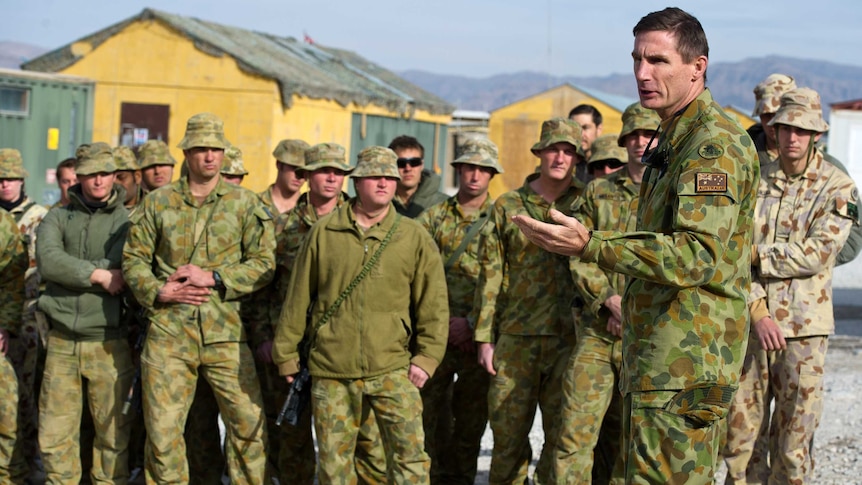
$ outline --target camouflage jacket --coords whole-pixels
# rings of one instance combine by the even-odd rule
[[[589,229],[600,231],[609,231],[630,232],[636,229],[640,184],[636,184],[629,175],[628,170],[624,168],[605,177],[595,179],[587,185],[583,196],[576,201],[572,215]],[[570,258],[570,268],[579,299],[576,303],[576,323],[580,334],[587,334],[610,341],[619,340],[616,336],[607,331],[607,323],[610,313],[602,304],[611,296],[623,294],[627,279],[624,274],[603,270],[594,263],[587,263],[577,258]]]
[[[312,376],[345,379],[372,377],[414,364],[432,376],[444,355],[448,336],[448,319],[445,279],[440,255],[430,236],[417,222],[402,216],[401,221],[376,264],[362,281],[356,286],[326,323],[313,335],[308,364]],[[352,203],[346,203],[314,225],[302,245],[293,268],[288,291],[289,304],[283,306],[274,340],[273,357],[282,376],[296,373],[299,368],[299,345],[308,327],[314,328],[327,310],[340,296],[376,251],[395,221],[397,214],[393,205],[383,220],[364,231],[356,224]]]
[[[41,278],[36,263],[36,250],[37,230],[39,225],[49,210],[26,196],[21,204],[14,208],[10,211],[18,224],[21,233],[29,256],[29,266],[26,273],[25,280],[25,289],[27,302],[34,301],[38,298],[40,292]]]
[[[278,216],[275,221],[276,247],[276,263],[275,274],[271,283],[251,296],[243,314],[249,325],[249,338],[253,348],[266,341],[273,339],[275,326],[286,298],[287,288],[295,258],[300,247],[310,229],[318,220],[316,210],[308,202],[308,192],[301,195],[293,209]],[[337,206],[340,207],[347,198],[347,194],[341,193]]]
[[[521,188],[503,194],[494,204],[494,230],[481,239],[480,270],[474,314],[471,321],[475,321],[475,341],[480,342],[495,342],[498,334],[525,335],[569,335],[575,332],[571,306],[576,296],[569,272],[567,259],[543,250],[529,241],[510,218],[518,213],[546,221],[550,209],[554,208],[570,215],[572,206],[583,190],[584,184],[573,177],[569,189],[553,203],[548,202],[531,188],[530,184],[540,174],[530,174]]]
[[[89,281],[95,269],[120,270],[123,247],[129,226],[128,213],[122,204],[126,194],[122,186],[115,185],[106,206],[94,210],[86,204],[79,184],[71,187],[68,192],[70,204],[49,210],[38,229],[37,261],[47,286],[39,299],[39,307],[51,320],[51,327],[66,339],[85,341],[103,341],[121,338],[127,336],[127,325],[123,317],[122,296],[109,294],[100,286]]]
[[[759,164],[753,142],[736,120],[726,114],[706,90],[679,113],[660,124],[661,136],[652,158],[657,168],[647,168],[641,188],[637,232],[594,231],[581,257],[585,261],[598,263],[602,268],[627,274],[630,278],[623,299],[623,350],[624,370],[621,382],[623,392],[658,390],[675,390],[714,385],[732,388],[737,385],[747,338],[749,318],[747,305],[751,276],[749,262]]]
[[[279,216],[279,211],[273,200],[272,195],[273,184],[261,192],[257,194],[260,199],[265,206],[269,209],[271,214],[275,217]]]
[[[17,334],[21,324],[21,311],[25,300],[24,281],[25,272],[28,266],[28,259],[23,237],[13,217],[4,210],[0,210],[0,272],[2,276],[0,282],[0,328],[13,334]]]
[[[832,287],[832,272],[838,248],[843,245],[851,229],[858,219],[858,196],[856,187],[849,177],[816,153],[801,176],[787,177],[777,160],[763,167],[762,179],[758,190],[754,237],[756,248],[752,299],[765,298],[770,315],[781,328],[786,338],[834,334]]]
[[[187,177],[149,193],[131,219],[131,226],[123,255],[123,269],[127,283],[139,303],[146,308],[150,317],[150,330],[176,337],[182,335],[181,327],[190,321],[200,327],[204,343],[245,341],[245,332],[239,314],[239,299],[265,286],[271,280],[275,263],[275,241],[271,217],[254,193],[246,189],[228,184],[221,180],[201,204],[190,192]],[[226,289],[212,292],[210,301],[199,306],[183,304],[165,304],[157,301],[158,292],[171,274],[184,264],[194,264],[206,271],[218,271]]]
[[[479,254],[480,238],[493,231],[494,225],[490,219],[493,206],[491,198],[487,197],[480,208],[476,212],[465,213],[455,195],[441,203],[431,206],[416,219],[429,233],[439,248],[444,265],[460,245],[473,223],[480,219],[485,221],[478,234],[468,243],[460,257],[454,262],[446,273],[446,279],[448,291],[449,312],[450,316],[469,317],[472,312],[476,285],[480,271]]]

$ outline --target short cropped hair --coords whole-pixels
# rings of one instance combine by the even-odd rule
[[[673,35],[677,43],[677,51],[685,63],[690,63],[696,58],[700,56],[708,57],[709,49],[707,38],[700,22],[692,15],[676,7],[668,7],[663,10],[650,13],[642,18],[633,29],[633,33],[636,37],[639,33],[654,31],[665,31]],[[704,72],[704,83],[707,76]]]
[[[568,118],[571,119],[576,115],[585,114],[591,115],[593,123],[597,127],[602,124],[603,118],[599,110],[592,105],[588,104],[580,104],[573,108],[568,114]]]
[[[414,137],[407,135],[400,135],[392,140],[387,148],[397,152],[403,149],[415,149],[419,150],[422,158],[424,158],[424,148],[420,142]]]

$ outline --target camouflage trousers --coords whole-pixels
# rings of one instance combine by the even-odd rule
[[[134,368],[128,343],[123,339],[100,342],[78,342],[61,338],[51,332],[48,339],[47,357],[39,404],[39,439],[47,483],[77,484],[81,479],[79,433],[82,416],[83,402],[81,398],[84,378],[87,383],[87,398],[94,425],[93,460],[90,475],[94,483],[126,483],[129,475],[127,450],[130,432],[131,417],[122,414],[122,407],[133,380]]]
[[[167,335],[151,325],[141,357],[144,416],[147,432],[145,470],[148,483],[185,483],[190,481],[183,432],[199,375],[203,376],[211,386],[226,427],[226,456],[231,484],[264,484],[266,435],[261,395],[250,349],[244,342],[228,342],[203,345],[199,326],[192,320],[182,327],[183,333],[176,336]]]
[[[727,415],[735,388],[727,386],[714,385],[677,391],[671,390],[631,392],[625,396],[623,419],[624,438],[623,443],[624,476],[626,484],[713,484],[722,427],[720,423]]]
[[[38,330],[38,326],[34,312],[24,312],[20,334],[11,339],[8,351],[8,357],[16,372],[18,379],[19,394],[18,409],[18,429],[16,447],[11,465],[16,475],[27,476],[37,467],[35,460],[39,455],[38,436],[38,392],[43,370],[44,350]]]
[[[575,339],[573,334],[565,337],[549,336],[527,336],[502,334],[496,343],[493,360],[497,374],[491,378],[488,399],[490,424],[494,437],[489,484],[523,484],[527,478],[529,465],[532,458],[529,435],[538,405],[541,409],[545,440],[536,469],[535,483],[540,484],[551,483],[551,464],[559,420],[562,380]]]
[[[0,380],[3,384],[0,388],[0,483],[22,483],[27,476],[13,476],[13,471],[10,466],[14,450],[18,425],[18,402],[19,398],[18,379],[8,356],[0,354]]]
[[[578,484],[590,484],[594,475],[594,448],[602,470],[595,470],[605,484],[609,481],[615,467],[618,474],[622,472],[622,463],[620,455],[622,410],[619,383],[621,364],[621,343],[619,339],[609,341],[592,335],[581,334],[569,360],[562,384],[562,398],[558,431],[553,458],[553,482],[561,485]],[[601,430],[607,435],[603,438],[604,449],[597,448]]]
[[[389,483],[405,484],[429,484],[430,460],[424,450],[425,437],[422,422],[422,403],[419,391],[408,379],[406,367],[374,377],[357,379],[333,379],[313,377],[311,391],[315,430],[317,435],[319,452],[319,465],[318,480],[321,485],[336,483],[353,484],[359,481],[353,460],[360,428],[367,420],[370,410],[374,411],[389,465],[388,476]]]
[[[786,339],[787,349],[767,352],[761,348],[756,338],[750,340],[739,389],[732,406],[728,424],[727,444],[723,452],[728,469],[727,483],[811,483],[813,479],[813,461],[810,455],[812,441],[822,415],[824,366],[828,343],[826,336]],[[755,445],[763,435],[768,436],[768,455]],[[774,400],[774,411],[770,417],[770,406]]]
[[[204,377],[199,374],[196,385],[194,397],[187,417],[184,437],[187,444],[186,455],[189,467],[189,485],[221,485],[226,465],[221,443],[218,420],[219,414],[219,409],[214,393]]]
[[[491,377],[478,363],[476,353],[465,352],[453,347],[449,347],[440,365],[432,378],[427,381],[421,392],[423,403],[423,418],[425,433],[425,448],[431,460],[431,484],[474,484],[477,472],[477,461],[481,446],[481,439],[486,427],[488,416],[487,396]]]
[[[279,427],[275,423],[290,389],[284,377],[280,376],[276,365],[256,360],[256,364],[261,387],[269,437],[269,447],[267,451],[269,469],[268,475],[277,478],[281,484],[313,485],[316,468],[316,460],[312,430],[311,408],[307,407],[300,416],[297,427],[284,423]]]

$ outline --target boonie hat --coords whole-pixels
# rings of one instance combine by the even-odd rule
[[[385,177],[401,179],[397,166],[397,156],[394,151],[388,148],[380,146],[374,146],[366,148],[359,152],[357,159],[357,164],[350,176],[354,178],[371,177]]]
[[[243,162],[242,151],[234,145],[225,150],[224,157],[220,173],[224,175],[243,176],[248,175],[249,172],[245,169]]]
[[[305,164],[301,169],[308,172],[327,167],[335,168],[348,174],[352,169],[346,159],[346,151],[341,145],[334,143],[322,143],[311,147],[304,152]]]
[[[202,147],[222,149],[227,149],[230,145],[224,134],[224,128],[222,120],[214,114],[210,113],[199,113],[188,119],[185,136],[176,147],[184,150],[196,147]]]
[[[76,158],[75,169],[76,175],[88,175],[100,173],[113,173],[117,170],[111,146],[106,143],[100,142],[82,145],[76,150]]]
[[[591,146],[591,155],[587,162],[588,165],[596,162],[614,160],[624,163],[628,163],[628,155],[626,150],[617,144],[618,135],[612,134],[607,134],[598,137]]]
[[[763,81],[754,88],[755,100],[755,107],[752,116],[758,117],[762,114],[776,113],[780,106],[780,99],[782,94],[789,91],[798,88],[793,77],[782,74],[775,73],[770,75]]]
[[[310,146],[305,141],[293,139],[284,139],[279,142],[272,154],[277,161],[296,167],[303,167],[306,163],[304,153]]]
[[[582,131],[580,125],[572,120],[565,118],[558,117],[543,122],[541,128],[541,134],[539,142],[533,145],[531,152],[538,157],[540,151],[556,143],[563,142],[568,143],[575,147],[579,155],[582,157],[585,155],[581,146],[582,140]]]
[[[23,160],[19,150],[11,148],[0,149],[0,179],[22,179],[26,178],[30,175],[23,166]]]
[[[798,88],[785,93],[781,97],[781,104],[773,119],[769,121],[769,126],[782,124],[820,133],[828,131],[829,127],[822,117],[822,108],[819,94],[811,88]]]
[[[112,148],[112,153],[117,171],[134,171],[139,169],[136,158],[132,150],[127,146],[120,146]]]
[[[461,155],[450,163],[453,167],[462,164],[466,164],[489,168],[493,169],[496,173],[503,173],[504,171],[498,160],[498,150],[496,144],[485,138],[469,138],[461,146]]]
[[[138,148],[138,156],[137,158],[139,166],[142,169],[157,165],[176,165],[176,161],[171,155],[168,146],[164,141],[158,140],[148,140]]]
[[[657,131],[661,121],[660,117],[656,111],[652,109],[644,108],[639,102],[635,102],[627,107],[624,111],[622,116],[623,126],[622,130],[617,140],[617,145],[622,148],[625,144],[625,137],[633,132],[637,130],[648,130]],[[627,156],[623,159],[627,162]]]

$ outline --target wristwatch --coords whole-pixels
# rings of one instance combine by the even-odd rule
[[[212,276],[215,282],[214,287],[219,290],[225,289],[224,283],[220,275],[217,271],[213,271]]]

